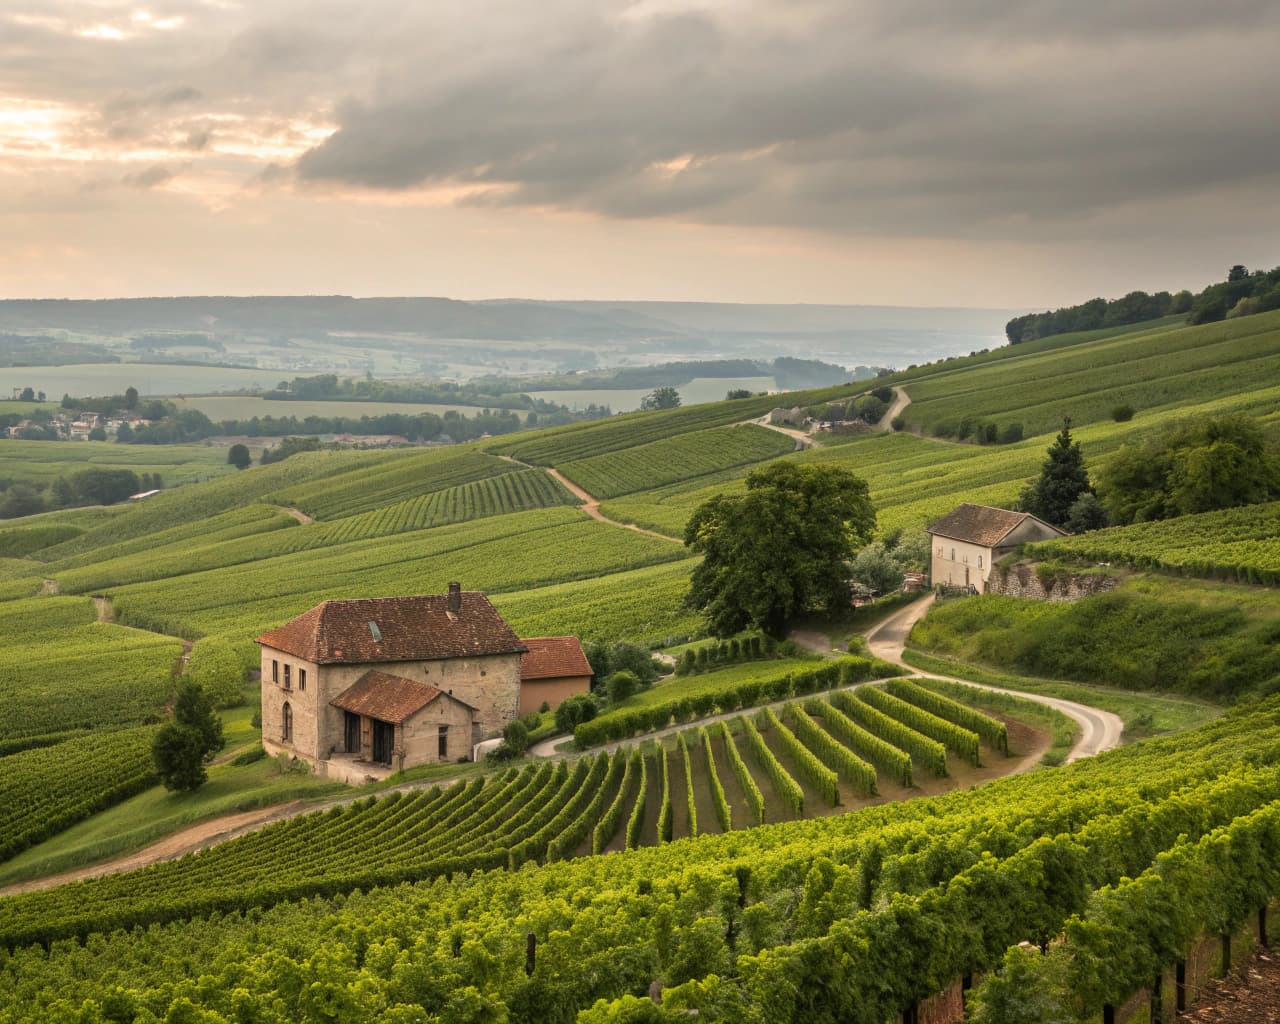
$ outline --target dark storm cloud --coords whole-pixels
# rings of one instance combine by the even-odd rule
[[[441,45],[424,22],[407,57],[395,45],[374,86],[337,106],[338,131],[298,163],[301,178],[396,190],[434,184],[469,185],[468,202],[578,209],[615,217],[675,216],[715,223],[792,225],[846,232],[1022,237],[1135,202],[1217,202],[1241,183],[1277,180],[1280,149],[1266,99],[1280,88],[1280,20],[1275,3],[1241,0],[1213,5],[1162,0],[1116,3],[907,0],[899,3],[757,4],[648,15],[585,4],[495,40],[481,29],[498,15],[477,18],[476,32]]]

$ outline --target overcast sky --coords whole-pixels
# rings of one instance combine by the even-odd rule
[[[656,299],[1039,307],[1142,288],[1202,286],[1237,262],[1268,267],[1280,263],[1280,5],[1273,0],[758,0],[507,0],[163,0],[144,6],[107,0],[0,0],[0,296],[88,296],[212,293],[324,293]]]

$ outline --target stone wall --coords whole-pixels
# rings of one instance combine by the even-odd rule
[[[1021,598],[1048,601],[1072,601],[1113,590],[1119,583],[1118,577],[1102,574],[1071,573],[1058,571],[1051,574],[1038,570],[1038,563],[1020,562],[1006,568],[994,567],[986,582],[986,592]]]

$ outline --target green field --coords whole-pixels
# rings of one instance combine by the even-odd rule
[[[1020,344],[1005,359],[918,371],[900,377],[913,401],[904,414],[909,425],[928,434],[954,435],[956,426],[967,416],[975,422],[1020,423],[1028,437],[1053,431],[1068,413],[1078,425],[1106,421],[1115,407],[1126,404],[1140,411],[1186,405],[1280,384],[1280,311],[1193,327],[1156,327],[1024,354]]]
[[[430,403],[375,402],[368,401],[274,400],[252,395],[242,396],[204,395],[176,399],[175,404],[181,409],[194,409],[203,413],[216,424],[226,420],[248,420],[254,418],[294,418],[302,420],[308,417],[336,417],[353,418],[386,416],[395,414],[413,416],[428,412],[442,417],[447,411],[469,416],[476,415],[479,406]]]
[[[111,468],[128,469],[138,473],[160,474],[165,488],[211,479],[235,471],[226,461],[226,450],[198,445],[122,445],[111,442],[81,441],[36,441],[2,440],[0,444],[0,478],[35,485],[46,485],[59,476],[65,477],[89,468]]]
[[[12,995],[0,1021],[46,1021],[56,1000],[70,1012],[92,999],[217,1020],[249,1019],[269,1013],[295,1020],[317,1019],[314,1009],[345,1005],[343,1019],[372,1019],[390,1004],[445,1011],[459,994],[513,1022],[572,1023],[601,998],[624,1012],[660,978],[667,1011],[701,1008],[718,1020],[819,1022],[835,1019],[883,1020],[960,976],[993,971],[1011,946],[1063,936],[1068,971],[1106,970],[1097,986],[1080,991],[1092,1009],[1123,1002],[1173,950],[1187,947],[1201,931],[1232,931],[1250,920],[1277,880],[1268,851],[1280,831],[1280,778],[1272,762],[1280,738],[1275,701],[1184,734],[969,790],[814,820],[667,842],[610,856],[559,860],[561,835],[590,842],[582,820],[611,813],[610,787],[644,782],[660,823],[679,821],[684,757],[678,750],[641,773],[603,755],[570,768],[534,767],[443,790],[389,798],[286,823],[179,863],[0,902],[0,931],[9,941],[121,924],[112,937],[17,950],[0,962],[0,985]],[[320,898],[131,930],[131,923],[206,913],[222,903],[219,879],[234,868],[261,879],[254,898],[316,891]],[[547,865],[441,877],[444,861],[431,861],[432,838],[457,851],[454,864],[496,863],[517,835],[548,837],[506,850],[507,863],[547,845]],[[493,819],[504,793],[539,794],[534,815]],[[1142,911],[1154,892],[1170,912],[1149,932]],[[733,785],[735,774],[712,746],[719,783]],[[361,893],[334,895],[330,879],[357,882]],[[147,884],[147,900],[129,899],[130,888]],[[1108,944],[1091,943],[1092,928],[1112,937]],[[634,816],[613,815],[630,833]]]

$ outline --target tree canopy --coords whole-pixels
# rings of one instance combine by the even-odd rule
[[[725,637],[755,626],[774,636],[781,635],[788,620],[806,612],[842,610],[850,601],[848,562],[875,530],[876,516],[865,481],[839,467],[778,462],[752,472],[747,478],[745,495],[718,495],[701,505],[687,522],[684,543],[704,559],[694,571],[686,604],[705,613],[715,634]]]
[[[681,406],[681,398],[675,387],[665,386],[656,389],[642,399],[641,408],[646,410],[665,409],[672,409]]]
[[[1153,520],[1256,503],[1280,497],[1280,455],[1254,420],[1242,415],[1196,418],[1178,424],[1144,442],[1125,444],[1111,457],[1099,477],[1099,493],[1112,521],[1121,524]]]
[[[180,684],[175,705],[174,720],[163,727],[154,738],[152,752],[157,771],[166,788],[177,791],[195,790],[207,780],[206,766],[224,745],[222,722],[214,713],[211,702],[199,685],[189,679]]]

